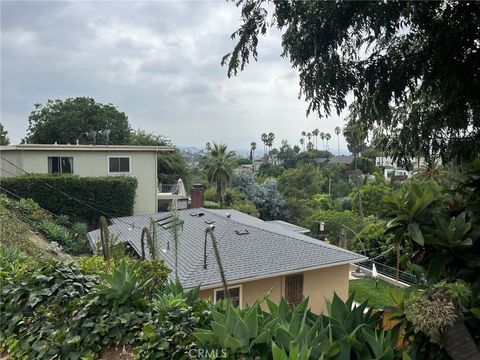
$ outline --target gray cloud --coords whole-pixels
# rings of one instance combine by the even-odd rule
[[[220,66],[220,58],[234,47],[230,35],[239,25],[239,11],[233,3],[221,1],[115,2],[1,1],[1,44],[1,117],[13,140],[18,141],[25,135],[28,115],[36,102],[43,103],[50,99],[84,96],[90,96],[101,102],[114,104],[129,116],[132,127],[144,129],[169,136],[176,144],[183,146],[202,146],[209,140],[223,141],[235,148],[246,148],[251,141],[259,141],[260,133],[272,131],[277,134],[278,143],[284,138],[293,143],[298,142],[301,131],[316,128],[333,133],[333,128],[342,124],[341,117],[318,120],[315,116],[305,117],[306,103],[298,98],[298,76],[287,60],[281,58],[281,35],[273,29],[260,43],[260,61],[249,65],[246,71],[235,78],[227,79],[225,69]]]

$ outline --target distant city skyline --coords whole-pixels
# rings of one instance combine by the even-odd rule
[[[28,125],[28,116],[36,103],[46,103],[48,99],[64,99],[70,97],[85,96],[94,98],[97,102],[114,104],[121,111],[126,113],[133,129],[139,128],[166,136],[176,145],[202,147],[208,142],[224,142],[232,148],[245,148],[253,141],[261,145],[260,136],[263,132],[274,132],[278,141],[285,139],[293,145],[298,143],[301,131],[311,131],[316,128],[331,133],[336,146],[335,126],[343,127],[345,112],[327,119],[320,119],[313,114],[306,118],[307,103],[299,97],[298,75],[287,60],[281,57],[281,35],[273,28],[268,29],[268,36],[260,39],[262,43],[258,63],[251,63],[244,72],[233,78],[227,78],[225,69],[220,66],[221,57],[235,46],[229,35],[238,28],[240,12],[233,3],[221,1],[183,2],[131,2],[1,1],[1,119],[13,143],[17,143],[25,136]],[[340,148],[346,148],[345,140],[341,137]]]

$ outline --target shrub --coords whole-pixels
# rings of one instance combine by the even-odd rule
[[[40,223],[40,229],[50,241],[54,241],[60,244],[63,249],[67,252],[74,255],[85,253],[89,251],[89,246],[87,242],[84,237],[77,236],[70,231],[69,229],[62,225],[57,224],[53,222],[47,220]]]
[[[204,201],[204,207],[206,208],[215,209],[219,209],[221,208],[220,204],[216,203],[217,202],[208,201]]]
[[[113,217],[118,217],[132,215],[137,185],[136,178],[118,176],[112,177],[80,177],[68,174],[57,174],[53,175],[43,174],[31,174],[2,179],[2,187],[14,193],[23,198],[31,198],[44,208],[55,214],[63,214],[74,220],[83,220],[90,224],[96,223],[103,212]]]

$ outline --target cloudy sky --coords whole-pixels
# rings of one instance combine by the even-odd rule
[[[276,135],[276,146],[282,138],[297,144],[302,130],[310,131],[315,128],[332,133],[335,126],[342,126],[344,116],[321,119],[314,115],[305,116],[306,103],[298,97],[298,76],[287,60],[281,58],[280,34],[271,29],[269,35],[260,42],[259,62],[250,64],[245,71],[235,78],[227,78],[225,69],[220,66],[221,57],[232,49],[234,44],[229,35],[239,26],[239,11],[233,3],[224,1],[76,2],[54,1],[49,2],[1,1],[1,118],[15,144],[25,135],[28,115],[36,103],[44,103],[49,99],[60,99],[79,96],[89,96],[102,103],[111,103],[127,114],[133,128],[140,128],[164,135],[178,145],[203,147],[207,141],[223,141],[235,149],[247,148],[252,140],[260,144],[260,133],[273,131]],[[344,141],[340,138],[340,147],[345,148]],[[336,149],[336,138],[331,145]]]

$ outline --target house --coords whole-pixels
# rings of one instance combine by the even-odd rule
[[[319,313],[326,312],[325,299],[331,300],[334,292],[344,299],[348,297],[350,263],[364,260],[365,257],[307,236],[277,223],[264,221],[235,210],[215,209],[206,209],[201,207],[177,211],[175,216],[171,213],[162,213],[113,219],[109,229],[110,233],[126,243],[138,254],[142,253],[141,237],[143,229],[155,222],[157,235],[156,246],[158,256],[172,270],[171,279],[175,278],[175,266],[177,258],[178,278],[186,289],[200,286],[200,296],[217,301],[223,297],[223,288],[211,240],[205,233],[207,228],[213,228],[232,301],[240,307],[253,303],[267,294],[272,301],[278,302],[282,296],[291,304],[297,304],[305,297],[309,297],[312,311]],[[99,242],[100,231],[96,230],[87,234],[93,247]],[[179,230],[177,257],[172,232],[174,227]],[[150,258],[148,250],[145,257]]]
[[[353,155],[341,155],[330,158],[321,158],[321,157],[314,159],[318,166],[319,165],[324,166],[322,165],[336,164],[341,163],[339,164],[344,164],[347,168],[349,171],[351,168],[351,164],[353,163],[353,159],[354,159]]]
[[[384,176],[385,180],[389,181],[393,175],[396,180],[402,181],[413,176],[414,171],[421,166],[425,164],[425,159],[422,157],[408,159],[408,170],[406,166],[402,166],[399,162],[395,161],[390,157],[376,157],[375,164],[378,167],[384,167]]]
[[[174,151],[173,147],[163,146],[138,146],[116,145],[77,145],[23,144],[22,145],[4,146],[0,147],[1,160],[0,165],[0,176],[5,177],[20,175],[26,173],[42,173],[46,174],[65,173],[72,173],[82,177],[91,176],[131,176],[137,178],[138,184],[134,207],[135,215],[154,213],[158,211],[157,168],[157,156],[164,152]]]

